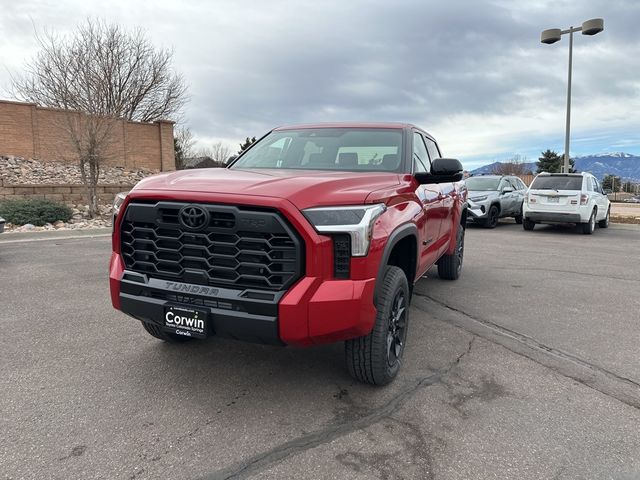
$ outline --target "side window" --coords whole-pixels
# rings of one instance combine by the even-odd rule
[[[586,180],[586,187],[587,191],[594,191],[594,188],[593,183],[591,178],[587,177]]]
[[[517,181],[520,188],[518,189],[526,190],[528,188],[526,184],[521,180],[523,179],[518,178]]]
[[[425,140],[429,155],[429,156],[432,161],[437,158],[441,158],[438,148],[434,141],[430,139],[425,137]]]
[[[592,178],[593,187],[594,191],[601,193],[601,188],[596,178]]]
[[[498,191],[500,191],[505,188],[511,186],[506,178],[503,178],[500,182],[498,187]]]
[[[422,135],[418,133],[414,133],[413,142],[413,153],[414,173],[423,173],[430,172],[430,164],[428,155],[427,150],[424,143]]]

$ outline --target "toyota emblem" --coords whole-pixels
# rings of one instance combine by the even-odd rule
[[[179,215],[179,220],[182,225],[188,229],[193,230],[200,230],[205,228],[209,223],[209,213],[202,207],[195,205],[187,205],[180,210]]]

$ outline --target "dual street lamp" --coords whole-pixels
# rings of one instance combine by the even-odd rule
[[[569,52],[568,75],[567,100],[566,122],[565,141],[564,163],[563,172],[568,173],[570,168],[569,157],[570,129],[571,97],[572,65],[573,33],[581,31],[583,35],[587,35],[592,36],[604,30],[604,21],[600,18],[595,18],[582,23],[581,27],[571,27],[565,30],[557,29],[557,28],[545,30],[541,33],[541,42],[545,44],[552,44],[560,41],[562,35],[569,34]]]

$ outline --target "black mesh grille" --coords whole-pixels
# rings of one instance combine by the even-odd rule
[[[333,235],[334,255],[334,274],[335,278],[344,279],[349,278],[350,274],[351,246],[351,239],[350,235],[347,234],[343,235]]]
[[[127,269],[154,277],[198,284],[230,287],[281,290],[286,288],[301,276],[303,264],[302,243],[294,232],[278,213],[269,211],[250,211],[231,206],[196,204],[207,212],[208,222],[198,231],[187,228],[180,222],[179,215],[183,207],[193,205],[174,202],[132,203],[127,208],[121,229],[122,256]]]

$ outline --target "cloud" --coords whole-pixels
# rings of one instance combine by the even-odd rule
[[[640,125],[640,35],[633,22],[640,17],[639,2],[596,0],[586,4],[572,1],[440,1],[406,0],[395,2],[348,1],[259,1],[175,2],[160,0],[151,3],[120,0],[92,6],[79,0],[61,0],[53,6],[47,2],[28,0],[18,3],[2,0],[0,55],[6,67],[15,71],[34,50],[32,20],[36,27],[68,31],[86,16],[99,16],[131,27],[142,25],[156,44],[175,48],[175,66],[189,81],[191,98],[184,117],[196,135],[205,141],[259,136],[275,125],[314,121],[349,120],[385,120],[414,122],[434,134],[445,152],[472,163],[518,153],[535,155],[545,148],[563,149],[566,84],[567,39],[549,47],[538,42],[541,29],[556,27],[564,28],[592,17],[605,17],[605,32],[592,38],[576,34],[574,56],[573,136],[578,139],[590,132],[603,133],[603,141],[640,153],[640,147],[630,125]],[[573,151],[589,154],[581,148],[608,148],[604,143],[575,141]],[[7,83],[6,69],[0,69],[0,83]]]

